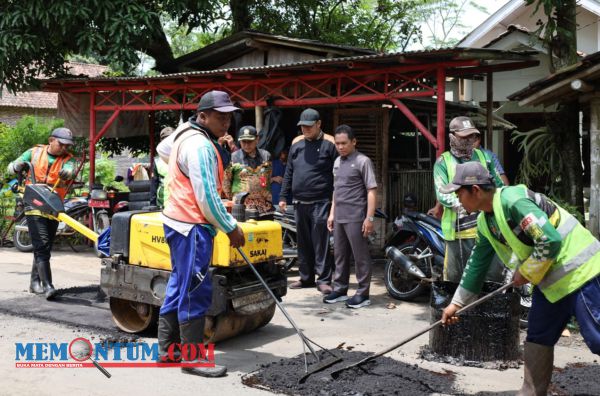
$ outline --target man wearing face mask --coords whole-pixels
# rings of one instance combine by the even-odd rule
[[[491,174],[496,185],[500,188],[503,184],[491,158],[481,150],[474,148],[480,134],[470,118],[462,116],[452,119],[449,125],[450,150],[445,152],[439,157],[434,166],[434,180],[437,199],[443,207],[442,223],[442,232],[446,241],[446,246],[443,275],[444,281],[459,283],[464,269],[474,246],[477,233],[477,218],[478,212],[468,214],[461,205],[455,193],[442,193],[440,189],[454,178],[457,164],[475,161],[480,162]],[[501,265],[493,265],[487,273],[486,280],[499,282],[503,280],[502,269]]]

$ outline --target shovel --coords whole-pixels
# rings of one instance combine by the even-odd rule
[[[278,307],[292,326],[304,344],[306,345],[317,362],[310,370],[306,369],[306,373],[297,381],[300,383],[304,383],[309,376],[315,373],[323,370],[343,360],[341,358],[330,351],[322,347],[304,335],[304,334],[295,323],[287,311],[274,294],[258,271],[252,264],[242,249],[238,247],[237,250],[247,264],[275,302]],[[332,356],[324,360],[316,353],[311,344],[313,344]]]
[[[426,328],[410,336],[396,344],[359,361],[359,362],[349,365],[331,372],[331,378],[337,379],[342,372],[349,369],[360,366],[374,359],[400,347],[420,336],[443,324],[440,319],[438,321],[430,325]],[[458,315],[478,305],[503,292],[513,286],[514,286],[514,281],[513,281],[469,304],[457,311],[455,315]]]

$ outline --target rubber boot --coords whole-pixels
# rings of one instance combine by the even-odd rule
[[[554,347],[546,346],[529,342],[524,342],[524,380],[521,388],[517,395],[522,396],[546,396],[552,375],[553,367],[553,357]]]
[[[159,347],[159,352],[158,363],[172,363],[179,362],[181,358],[179,348],[174,348],[172,352],[173,353],[172,360],[169,356],[169,349],[172,344],[178,344],[181,342],[180,337],[180,332],[177,311],[163,315],[160,315],[158,321],[158,333],[157,335]]]
[[[30,293],[40,294],[44,293],[44,290],[40,283],[40,278],[37,267],[36,262],[36,260],[34,259],[31,272],[31,276],[29,290]]]
[[[203,344],[203,339],[205,322],[205,318],[203,316],[202,318],[189,321],[183,324],[180,324],[180,332],[182,348],[187,344],[195,344],[193,345]],[[182,372],[188,374],[196,375],[206,377],[221,377],[225,375],[228,369],[225,366],[215,364],[214,367],[182,367]],[[184,353],[182,353],[182,362],[193,363],[208,362],[205,360],[200,358],[193,360],[184,360],[185,358]]]
[[[52,277],[50,265],[50,261],[37,261],[37,267],[40,278],[41,284],[46,300],[50,300],[56,295],[56,291],[52,283]]]

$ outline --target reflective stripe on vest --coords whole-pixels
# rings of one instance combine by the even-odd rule
[[[168,189],[165,188],[167,182],[168,168],[168,164],[164,162],[160,157],[155,160],[155,165],[158,176],[158,181],[159,185],[157,189],[157,205],[162,208],[166,202],[169,195]]]
[[[456,229],[457,213],[453,210],[444,206],[443,209],[443,213],[441,222],[442,232],[445,240],[451,241],[456,239]],[[441,154],[445,162],[448,176],[448,181],[452,183],[456,170],[456,166],[458,162],[454,156],[448,151]],[[487,169],[487,163],[484,154],[478,149],[474,149],[472,154],[476,155],[481,164]]]
[[[63,199],[64,199],[68,189],[64,181],[60,180],[59,173],[62,168],[72,157],[72,155],[68,153],[59,157],[55,157],[53,164],[49,167],[48,145],[37,145],[32,149],[31,156],[31,161],[34,171],[35,182],[54,186],[58,179],[59,182],[54,191]],[[30,174],[28,173],[26,184],[30,184]]]
[[[186,139],[194,135],[198,135],[207,140],[213,149],[217,158],[217,191],[221,195],[223,176],[224,172],[222,160],[217,149],[211,141],[198,131],[190,128],[189,130],[183,132],[175,142],[171,150],[168,166],[168,174],[167,187],[169,198],[163,211],[164,215],[178,221],[194,224],[209,224],[205,217],[198,206],[191,182],[188,176],[182,172],[177,162],[180,146]]]
[[[554,203],[556,210],[550,217],[549,221],[557,230],[562,237],[561,248],[554,262],[538,285],[545,296],[551,302],[555,302],[577,290],[590,280],[600,274],[600,242],[570,214]],[[521,263],[527,259],[533,251],[533,247],[521,242],[510,228],[507,221],[502,208],[501,195],[504,188],[518,188],[522,190],[522,198],[527,198],[527,188],[521,185],[519,186],[499,188],[495,193],[493,203],[494,216],[501,232],[507,242],[508,246],[498,240],[489,229],[484,213],[480,213],[478,220],[478,229],[487,238],[502,261],[510,268],[514,270],[516,263],[510,261],[511,253],[515,253]]]

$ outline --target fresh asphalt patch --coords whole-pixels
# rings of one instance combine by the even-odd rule
[[[113,342],[128,342],[135,341],[138,337],[134,335],[120,331],[113,322],[107,298],[97,284],[87,286],[81,286],[64,289],[57,289],[57,293],[54,299],[50,301],[46,300],[42,295],[29,294],[23,297],[14,298],[0,301],[0,313],[20,317],[54,323],[72,328],[76,331],[86,331],[97,335],[98,340]]]

